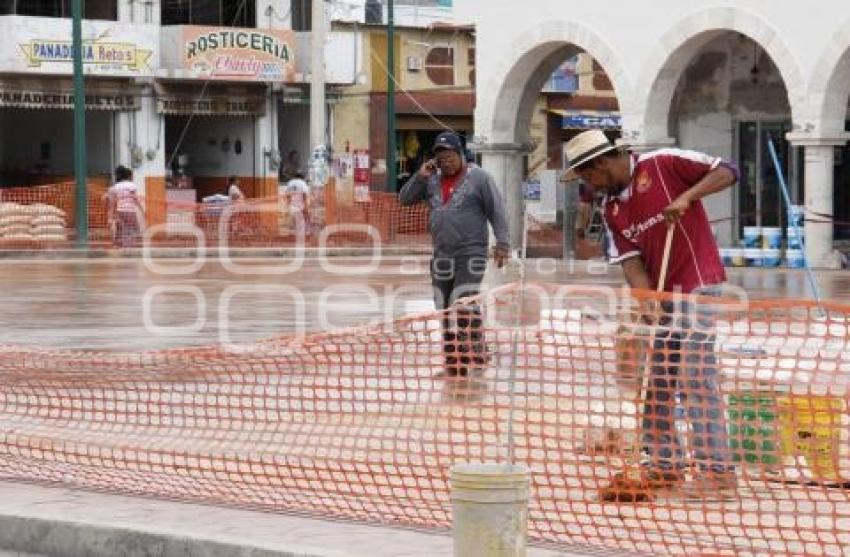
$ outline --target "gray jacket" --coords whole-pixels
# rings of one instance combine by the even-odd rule
[[[499,247],[509,248],[509,229],[503,200],[491,176],[485,171],[477,167],[468,167],[448,203],[442,203],[441,179],[436,172],[428,178],[422,178],[418,172],[405,184],[400,193],[400,201],[404,206],[427,200],[430,206],[430,229],[433,241],[435,257],[456,257],[461,256],[486,257],[489,245],[488,220],[492,227]]]

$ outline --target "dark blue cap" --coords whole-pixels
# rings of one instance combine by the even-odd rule
[[[463,154],[463,143],[459,135],[450,131],[444,131],[439,134],[436,139],[433,147],[432,152],[436,153],[437,151],[446,149],[455,151],[460,154]]]

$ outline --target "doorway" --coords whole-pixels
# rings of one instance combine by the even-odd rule
[[[743,235],[743,227],[780,227],[784,231],[787,221],[785,204],[780,184],[767,142],[772,140],[776,149],[779,162],[786,179],[792,203],[799,204],[804,198],[802,149],[791,145],[784,136],[792,129],[790,121],[752,120],[738,121],[737,129],[737,159],[740,165],[741,177],[737,187],[737,232],[739,240]]]

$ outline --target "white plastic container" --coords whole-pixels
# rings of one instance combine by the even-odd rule
[[[790,207],[789,216],[790,220],[789,225],[794,226],[795,224],[802,227],[804,225],[805,215],[805,206],[801,205],[793,205]]]
[[[720,248],[719,252],[721,257],[722,263],[725,267],[744,267],[744,250],[740,248]]]
[[[762,247],[765,249],[780,249],[782,245],[782,229],[779,227],[762,227]]]
[[[763,245],[761,241],[762,235],[762,231],[761,227],[749,226],[743,228],[743,243],[745,248],[759,248]]]
[[[786,233],[787,231],[787,244],[789,249],[802,249],[804,243],[805,231],[803,225],[799,229],[799,238],[797,235],[797,230],[793,227],[788,227]]]
[[[453,519],[454,557],[525,557],[528,520],[528,503],[530,476],[528,469],[522,466],[503,464],[485,464],[474,463],[454,465],[451,470],[451,492]]]
[[[804,255],[802,249],[790,249],[786,251],[786,263],[787,267],[792,268],[805,268]]]
[[[763,261],[762,259],[762,266],[767,267],[778,267],[782,264],[781,249],[764,249],[762,252]]]
[[[728,248],[729,258],[731,262],[731,266],[736,267],[745,267],[745,257],[744,259],[745,250],[741,248]]]
[[[748,267],[761,267],[763,263],[763,250],[759,248],[748,248],[744,250],[745,265]]]

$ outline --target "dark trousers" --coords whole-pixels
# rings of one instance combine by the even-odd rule
[[[454,305],[459,299],[477,295],[486,270],[487,261],[485,257],[462,257],[451,258],[435,258],[431,263],[431,275],[437,311],[447,310],[442,321],[446,370],[447,375],[467,375],[470,366],[480,367],[485,364],[485,350],[483,340],[483,323],[479,304]]]
[[[723,396],[719,386],[719,367],[714,348],[716,338],[714,331],[715,310],[707,303],[696,304],[683,302],[664,302],[661,324],[667,330],[656,336],[642,425],[643,441],[653,467],[665,469],[682,468],[685,464],[683,445],[676,428],[677,397],[686,409],[685,417],[689,425],[691,458],[701,470],[719,473],[734,471],[734,466],[729,455],[726,415]],[[719,289],[709,287],[699,293],[709,296],[719,294]]]

